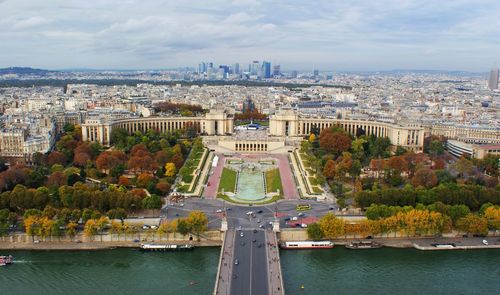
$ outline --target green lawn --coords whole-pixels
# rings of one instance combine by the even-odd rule
[[[279,171],[279,169],[271,169],[273,170],[266,171],[265,176],[266,176],[266,180],[267,192],[275,192],[279,189],[281,195],[283,194],[283,190],[280,176]]]
[[[224,167],[221,175],[221,179],[219,185],[218,191],[220,192],[224,189],[224,192],[235,192],[235,191],[237,172],[229,169]]]

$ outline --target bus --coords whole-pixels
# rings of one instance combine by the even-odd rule
[[[311,205],[307,204],[298,204],[300,205],[296,205],[296,210],[298,211],[302,211],[311,210]]]

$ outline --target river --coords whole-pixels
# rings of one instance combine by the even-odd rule
[[[329,250],[281,251],[281,258],[284,276],[286,294],[479,294],[495,294],[500,288],[500,251],[495,250],[425,252],[409,249],[347,250],[341,247]],[[146,253],[129,249],[73,252],[67,251],[11,251],[17,260],[14,265],[0,268],[0,294],[179,294],[183,295],[198,294],[211,294],[214,285],[220,248],[200,248],[190,252],[160,253]],[[299,289],[300,284],[305,285],[303,290]]]

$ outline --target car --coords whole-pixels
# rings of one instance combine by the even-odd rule
[[[263,245],[264,244],[260,243],[258,244],[258,248],[261,248]]]
[[[334,210],[334,208],[333,207],[329,207],[329,210]]]
[[[222,213],[222,211],[223,210],[220,209],[216,210],[216,213]]]
[[[260,223],[262,221],[259,219],[257,219],[257,223]]]
[[[233,209],[231,208],[226,208],[226,211],[231,211]]]
[[[260,227],[258,228],[262,228],[262,230],[265,226],[262,224],[258,226]]]
[[[254,243],[258,240],[255,239],[253,239],[252,242]]]
[[[143,230],[147,230],[150,229],[150,226],[146,225],[143,225],[142,228]]]
[[[177,213],[174,215],[177,217],[180,215]]]
[[[133,242],[136,243],[140,242],[140,240],[138,239],[134,239]]]
[[[306,224],[302,223],[301,226],[302,228],[306,228],[309,226]]]
[[[243,237],[244,235],[244,233],[242,232],[240,232],[240,237]]]
[[[248,215],[252,215],[253,213],[253,211],[249,211],[245,214]]]
[[[288,217],[283,220],[285,221],[290,221],[290,218]]]
[[[234,264],[236,265],[240,264],[239,263],[238,259],[235,259]]]
[[[294,225],[295,227],[299,227],[302,225],[299,223],[295,223]]]
[[[486,240],[482,240],[482,242],[484,245],[488,245],[488,241]]]
[[[257,233],[257,230],[255,229],[254,228],[253,233]]]
[[[40,240],[34,240],[33,242],[36,244],[40,243]]]
[[[80,240],[76,240],[75,243],[82,243],[82,241]]]
[[[158,226],[154,225],[153,225],[149,228],[153,229],[153,230],[158,228]]]
[[[257,212],[258,214],[263,213],[263,210],[258,210]]]
[[[291,220],[293,221],[297,221],[298,219],[298,217],[292,217]]]
[[[300,217],[306,216],[305,215],[305,214],[301,212],[297,215]]]

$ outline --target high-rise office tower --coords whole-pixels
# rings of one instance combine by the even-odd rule
[[[316,79],[319,75],[319,70],[315,70],[317,69],[313,70],[313,75]]]
[[[234,65],[233,63],[233,67],[232,69],[234,74],[238,75],[239,73],[240,75],[240,67],[239,63],[235,63]]]
[[[499,81],[499,69],[497,68],[495,68],[490,71],[489,84],[488,83],[489,87],[490,90],[494,90],[498,89]]]
[[[280,76],[281,72],[280,71],[280,65],[274,65],[273,67],[273,71],[272,75],[275,77]]]
[[[261,75],[259,75],[263,78],[267,78],[266,79],[271,77],[271,63],[266,61],[263,61],[261,71]]]
[[[251,75],[256,75],[258,74],[260,69],[260,65],[259,61],[253,61],[251,65],[251,69],[250,71]]]
[[[297,78],[298,76],[298,72],[295,70],[292,71],[290,76],[292,77],[290,78]]]

